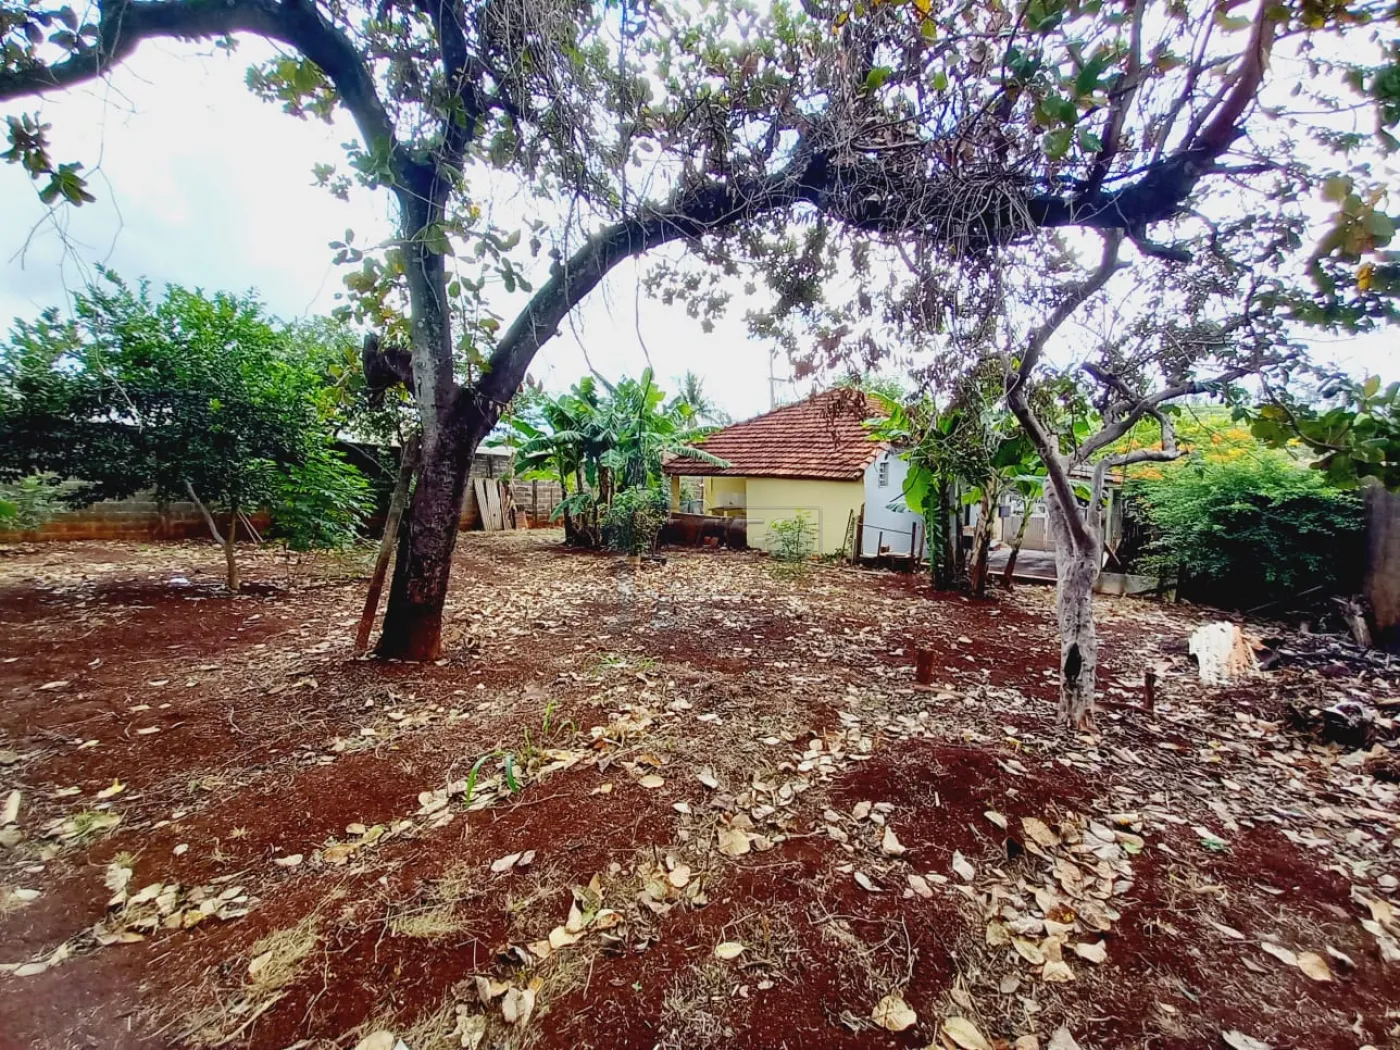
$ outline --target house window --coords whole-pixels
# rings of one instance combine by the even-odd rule
[[[890,464],[888,458],[884,458],[878,463],[877,472],[877,485],[880,489],[889,487],[890,479]]]

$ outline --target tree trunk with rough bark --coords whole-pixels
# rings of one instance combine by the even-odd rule
[[[456,428],[441,428],[430,445],[425,437],[417,482],[401,534],[386,612],[376,653],[384,658],[420,661],[436,660],[440,655],[443,612],[465,494],[468,471],[480,437]]]
[[[1092,610],[1093,589],[1099,573],[1098,548],[1077,543],[1065,520],[1065,509],[1060,506],[1057,498],[1052,492],[1047,499],[1048,522],[1055,550],[1057,574],[1057,608],[1061,650],[1061,676],[1060,716],[1062,723],[1083,730],[1093,729],[1098,645]],[[1089,531],[1095,538],[1099,531],[1090,521]],[[1080,514],[1077,504],[1069,513]]]
[[[430,249],[424,233],[442,218],[442,202],[424,194],[401,196],[405,242],[405,269],[412,311],[412,388],[421,423],[421,456],[416,485],[402,532],[377,654],[384,658],[423,661],[437,659],[441,653],[442,617],[470,464],[481,439],[494,423],[479,408],[476,388],[461,388],[455,382],[444,256]]]
[[[1016,565],[1028,527],[1031,514],[1028,503],[1024,508],[1018,529],[1009,553],[1007,562],[1003,570],[1000,581],[1000,586],[1006,590],[1012,590],[1014,583],[1014,576]]]

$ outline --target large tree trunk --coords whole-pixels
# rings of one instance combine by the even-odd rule
[[[1060,716],[1062,723],[1083,730],[1092,729],[1095,697],[1098,641],[1094,623],[1092,605],[1093,589],[1099,573],[1099,557],[1097,548],[1077,544],[1064,519],[1065,512],[1052,492],[1047,499],[1047,516],[1056,556],[1057,580],[1057,610],[1061,647],[1060,676],[1061,681]],[[1088,532],[1097,537],[1097,529],[1091,521]],[[1080,509],[1076,506],[1068,512],[1078,514]]]
[[[445,257],[431,250],[423,233],[442,217],[441,204],[425,194],[402,194],[405,267],[412,313],[412,388],[421,423],[421,458],[417,482],[401,537],[380,639],[375,651],[380,657],[419,661],[436,659],[441,653],[442,616],[469,468],[478,443],[496,420],[480,410],[475,389],[460,389],[453,375],[452,339],[446,292]]]
[[[443,611],[465,493],[467,474],[481,436],[461,427],[441,427],[431,444],[424,440],[419,475],[401,535],[381,636],[376,651],[380,657],[416,661],[434,660],[440,656]]]

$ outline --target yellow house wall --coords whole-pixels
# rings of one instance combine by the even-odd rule
[[[816,553],[831,554],[841,550],[845,543],[847,526],[852,512],[858,513],[864,497],[863,480],[841,481],[798,480],[775,478],[747,478],[747,535],[750,548],[768,551],[768,525],[773,521],[792,517],[799,511],[807,511],[816,530]]]
[[[716,514],[727,509],[746,507],[746,478],[720,476],[704,478],[704,504],[706,514]]]

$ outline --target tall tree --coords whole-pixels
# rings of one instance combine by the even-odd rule
[[[1137,314],[1124,321],[1123,310],[1113,312],[1110,326],[1075,371],[1075,380],[1089,389],[1093,410],[1058,427],[1033,395],[1047,370],[1045,351],[1055,335],[1127,265],[1120,257],[1124,236],[1114,231],[1103,236],[1099,264],[1089,274],[1051,287],[1046,316],[1022,335],[1009,323],[1005,398],[1044,463],[1047,520],[1056,556],[1062,720],[1080,728],[1092,728],[1098,648],[1093,616],[1093,591],[1103,559],[1103,503],[1110,473],[1138,463],[1172,461],[1180,456],[1170,404],[1193,395],[1224,394],[1232,383],[1246,376],[1285,372],[1297,357],[1284,332],[1279,313],[1256,306],[1267,282],[1230,258],[1217,243],[1194,254],[1190,265],[1168,262],[1143,264],[1132,293],[1123,292],[1123,299],[1137,304]],[[1151,446],[1121,447],[1122,440],[1146,420],[1156,425],[1161,439]],[[1089,498],[1081,501],[1075,487],[1076,476],[1088,480]]]
[[[385,285],[404,286],[409,313],[400,338],[371,348],[367,371],[411,387],[421,421],[423,452],[378,650],[388,657],[436,657],[453,547],[470,457],[519,386],[535,352],[618,262],[668,243],[685,242],[708,258],[730,254],[719,235],[737,231],[742,254],[758,260],[778,302],[772,316],[804,310],[828,267],[831,228],[853,231],[852,267],[870,273],[860,239],[907,235],[917,276],[890,298],[890,313],[933,317],[957,304],[928,257],[978,258],[1050,227],[1116,231],[1151,252],[1150,228],[1188,211],[1201,184],[1238,178],[1243,169],[1222,159],[1246,135],[1274,40],[1365,24],[1387,10],[1378,0],[1294,8],[1262,0],[1244,19],[1208,0],[1139,0],[1127,9],[1076,0],[966,0],[845,6],[805,0],[801,13],[776,0],[766,8],[735,0],[695,6],[658,1],[642,7],[547,0],[348,0],[106,0],[80,14],[54,0],[0,0],[0,103],[67,88],[102,75],[152,38],[215,39],[250,33],[288,47],[289,54],[252,72],[252,88],[297,115],[318,116],[344,106],[360,129],[349,158],[355,179],[390,190],[399,204],[399,235],[392,248],[355,278],[369,317],[392,321]],[[553,253],[546,277],[534,289],[513,256],[518,233],[490,229],[470,189],[484,164],[509,166],[551,204]],[[51,157],[45,127],[30,116],[13,116],[7,158],[26,167],[48,201],[90,199],[79,166]],[[452,278],[456,248],[470,243],[506,290],[531,293],[509,326],[477,308],[454,339],[452,303],[481,292],[485,276]],[[1398,95],[1390,56],[1354,77],[1366,93]],[[816,349],[833,354],[842,334],[835,324]],[[334,190],[346,177],[327,167],[319,175]],[[348,262],[364,258],[347,240],[337,249]]]

